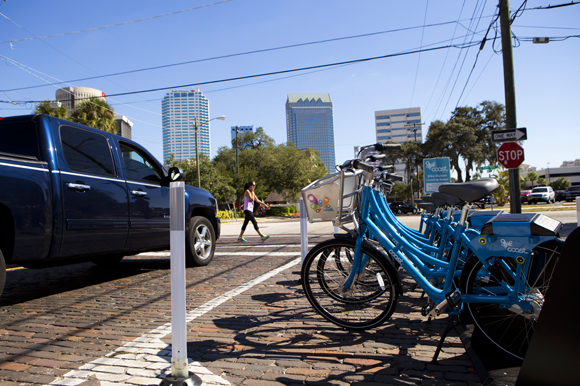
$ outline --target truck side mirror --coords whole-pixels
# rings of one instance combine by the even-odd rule
[[[182,181],[183,179],[183,172],[181,168],[175,167],[171,167],[168,171],[169,181],[171,182]]]

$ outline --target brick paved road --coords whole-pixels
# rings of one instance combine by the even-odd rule
[[[420,293],[411,291],[411,286],[407,281],[397,310],[390,321],[378,329],[359,333],[348,332],[325,321],[312,311],[299,286],[299,238],[275,236],[264,244],[254,241],[241,245],[228,236],[220,240],[214,261],[207,267],[187,268],[188,356],[192,361],[190,369],[208,385],[341,385],[352,384],[361,385],[408,384],[453,385],[480,384],[475,368],[456,334],[452,332],[447,339],[438,364],[430,363],[441,332],[447,324],[446,317],[427,324],[420,314]],[[90,263],[39,270],[16,270],[8,272],[7,285],[0,302],[0,383],[8,385],[37,384],[85,385],[130,384],[157,384],[169,368],[171,336],[170,327],[169,257],[141,255],[125,259],[116,269],[100,268]],[[326,238],[310,237],[311,244]]]

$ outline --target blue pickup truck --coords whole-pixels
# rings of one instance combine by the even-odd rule
[[[0,296],[4,287],[6,278],[6,264],[15,264],[31,268],[38,268],[89,261],[99,264],[116,264],[125,256],[141,252],[168,249],[170,241],[169,183],[179,175],[179,169],[173,167],[168,171],[144,148],[131,140],[96,129],[45,115],[30,115],[0,118]],[[207,265],[213,257],[216,242],[220,234],[220,221],[217,215],[217,201],[208,191],[186,185],[186,264],[196,266]]]

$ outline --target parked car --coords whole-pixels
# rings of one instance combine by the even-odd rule
[[[538,202],[544,202],[551,203],[555,202],[555,193],[551,187],[546,186],[539,187],[533,188],[528,197],[528,204],[534,204]]]
[[[568,202],[573,201],[577,198],[576,197],[580,195],[580,186],[570,186],[567,191],[566,194],[566,201]]]
[[[414,214],[418,212],[418,208],[411,204],[406,202],[397,201],[390,204],[389,205],[390,209],[394,212],[393,213],[399,214],[404,213],[412,213]]]
[[[559,190],[555,192],[555,200],[558,201],[565,201],[566,199],[566,191]]]
[[[521,192],[521,203],[527,203],[528,201],[528,197],[530,193],[530,191],[528,190],[524,190],[522,191]]]

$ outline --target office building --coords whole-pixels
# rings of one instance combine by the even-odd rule
[[[393,142],[402,143],[409,141],[415,141],[419,143],[423,143],[421,107],[417,107],[415,108],[410,108],[375,111],[375,118],[376,140],[381,143]],[[404,177],[407,183],[406,167],[404,162],[397,162],[395,165],[395,173]]]
[[[132,139],[132,128],[133,124],[128,118],[123,115],[118,115],[114,118],[117,124],[118,129],[116,134],[124,137],[128,139]]]
[[[61,102],[67,109],[70,115],[79,103],[93,97],[100,98],[106,101],[106,97],[105,93],[100,90],[95,89],[86,87],[65,87],[57,90],[55,96],[57,101]]]
[[[208,100],[199,89],[191,89],[189,90],[172,90],[166,94],[162,102],[162,122],[163,144],[163,161],[169,159],[170,155],[174,153],[176,160],[184,160],[196,157],[195,124],[197,118],[199,148],[200,154],[203,153],[210,157],[210,134],[209,113],[209,104]]]
[[[377,142],[385,143],[389,141],[401,143],[409,141],[423,142],[422,137],[422,129],[421,108],[408,108],[404,109],[397,109],[391,110],[375,111],[375,121]]]
[[[288,94],[286,105],[287,139],[291,142],[299,149],[313,148],[319,152],[322,161],[329,172],[335,172],[335,149],[333,115],[333,106],[329,94]]]
[[[236,127],[238,131],[238,136],[241,135],[243,135],[247,133],[253,133],[253,125],[251,126],[231,126],[231,141],[234,141],[234,139],[236,136]]]

